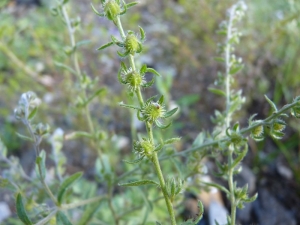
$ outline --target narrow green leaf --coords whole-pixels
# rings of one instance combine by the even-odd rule
[[[56,215],[56,224],[59,225],[72,225],[72,224],[64,213],[60,211],[58,211]]]
[[[224,187],[218,184],[214,183],[206,182],[201,182],[204,184],[208,186],[214,187],[226,193],[226,194],[230,195],[229,189],[228,191],[225,187]]]
[[[33,142],[33,139],[32,138],[21,134],[17,132],[16,131],[16,135],[22,139],[28,141]]]
[[[32,117],[33,119],[36,114],[38,109],[38,108],[39,107],[35,107],[31,112],[28,117],[28,120],[32,119]]]
[[[24,206],[23,203],[22,197],[20,193],[17,194],[16,202],[16,206],[17,214],[20,220],[26,225],[32,225],[32,223],[28,216]]]
[[[156,221],[156,225],[162,225],[160,222]]]
[[[244,66],[242,65],[238,65],[231,67],[231,68],[229,72],[232,76],[233,75],[237,73],[242,69],[243,69]]]
[[[158,104],[162,105],[164,101],[164,96],[163,95],[159,98],[158,103]]]
[[[99,13],[95,8],[91,2],[92,11],[93,10],[95,14],[101,17],[105,16],[104,15],[104,13]]]
[[[85,211],[81,214],[81,217],[78,223],[76,224],[79,225],[84,225],[89,224],[90,220],[92,220],[92,219],[94,215],[101,205],[102,204],[97,203],[93,203],[95,204],[89,205],[90,206],[86,207]]]
[[[61,203],[62,201],[63,196],[66,190],[76,181],[82,176],[82,172],[78,172],[65,179],[62,183],[59,188],[57,197],[58,203]]]
[[[143,64],[140,70],[140,74],[142,75],[146,73],[147,69],[147,65],[145,64]]]
[[[255,194],[251,197],[247,199],[243,200],[247,203],[250,203],[256,200],[258,196],[258,193]]]
[[[136,164],[140,162],[141,162],[144,157],[141,157],[133,161],[122,160],[126,163],[131,164]]]
[[[76,43],[76,48],[77,48],[84,45],[90,44],[92,42],[89,40],[83,40]]]
[[[221,57],[215,57],[214,60],[218,62],[223,62],[221,63],[225,62],[225,59]]]
[[[164,141],[164,144],[172,144],[172,143],[180,141],[181,138],[179,137],[175,137],[177,138],[173,138],[167,139],[168,140]]]
[[[153,77],[152,80],[142,85],[141,86],[145,88],[146,88],[150,87],[154,84],[155,80]]]
[[[120,57],[124,58],[125,57],[130,53],[129,50],[123,53],[119,51],[117,51],[117,53]]]
[[[142,27],[139,26],[139,28],[142,42],[144,39],[145,41],[146,35],[145,37],[145,33]]]
[[[127,10],[127,5],[124,0],[122,0],[123,9],[120,14],[121,15],[122,15],[126,14]],[[119,2],[118,4],[120,4]]]
[[[138,110],[140,110],[140,108],[136,106],[132,105],[128,105],[123,103],[124,102],[120,102],[119,105],[123,107],[130,108]]]
[[[156,126],[160,128],[160,129],[164,129],[168,128],[171,124],[171,122],[167,124],[164,124],[162,123],[158,120],[155,121]]]
[[[226,97],[224,96],[226,96],[225,92],[219,89],[212,88],[208,88],[208,90],[212,93],[218,95]]]
[[[73,74],[77,74],[77,72],[75,70],[68,66],[62,63],[55,61],[54,62],[55,65],[64,69],[72,73]]]
[[[36,159],[36,171],[39,177],[43,180],[45,179],[46,173],[46,167],[45,163],[46,157],[46,153],[43,149],[40,153],[40,154]]]
[[[232,164],[233,165],[228,165],[232,168],[235,168],[243,159],[246,155],[248,151],[248,146],[246,143],[245,148],[242,152],[238,153],[238,154],[237,158],[235,158]]]
[[[130,183],[117,184],[120,186],[138,186],[151,184],[155,185],[160,186],[157,182],[150,180],[138,180],[140,181],[128,182]]]
[[[98,90],[85,101],[83,105],[84,106],[88,105],[92,100],[100,94],[104,92],[105,90],[106,92],[106,88],[99,88]]]
[[[268,98],[267,95],[264,95],[264,96],[268,102],[271,106],[274,112],[277,112],[278,111],[276,106],[275,103]]]
[[[138,2],[132,2],[127,4],[126,5],[127,9],[129,9],[130,7],[134,7],[133,6],[138,4]]]
[[[198,207],[199,211],[198,216],[195,220],[195,222],[194,220],[195,224],[198,224],[202,218],[204,213],[204,207],[201,201],[198,201]]]
[[[157,76],[161,76],[155,69],[151,68],[147,68],[146,71],[147,72],[155,74]]]
[[[114,44],[114,42],[110,42],[108,43],[103,45],[96,50],[102,50]]]
[[[176,113],[178,109],[178,107],[175,108],[169,111],[164,114],[164,118],[166,118],[170,117]]]

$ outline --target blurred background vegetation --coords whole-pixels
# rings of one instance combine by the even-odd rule
[[[172,127],[163,135],[170,136],[178,135],[183,137],[182,145],[177,147],[179,151],[190,146],[200,130],[211,130],[213,125],[209,119],[215,110],[224,108],[223,100],[208,92],[208,87],[212,86],[217,77],[218,71],[222,71],[223,67],[213,59],[217,54],[217,43],[223,40],[215,33],[221,21],[225,19],[227,9],[236,1],[228,0],[142,0],[124,18],[125,29],[138,30],[137,24],[143,27],[147,35],[146,48],[139,58],[140,63],[146,63],[161,73],[163,78],[157,82],[156,89],[180,106],[181,110]],[[48,122],[53,129],[60,127],[66,131],[81,130],[85,125],[81,115],[73,105],[76,94],[76,80],[70,73],[58,67],[55,62],[70,64],[70,60],[63,50],[69,43],[69,37],[62,21],[50,13],[54,0],[35,1],[32,5],[29,0],[18,1],[2,0],[0,4],[0,87],[0,135],[10,154],[20,156],[22,163],[27,171],[31,171],[30,161],[34,156],[30,146],[16,136],[15,132],[22,129],[13,117],[13,111],[21,93],[31,90],[37,93],[41,98],[43,103],[38,114],[41,120]],[[270,113],[270,109],[264,98],[264,94],[271,98],[278,106],[282,106],[300,94],[300,2],[295,0],[274,0],[270,1],[252,0],[246,2],[248,9],[240,29],[243,35],[236,51],[237,55],[243,58],[245,65],[234,88],[242,89],[247,101],[237,117],[242,125],[247,126],[247,119],[256,112],[259,118],[266,118]],[[127,94],[117,81],[117,72],[120,59],[116,56],[114,47],[101,52],[95,50],[108,41],[111,33],[116,33],[116,29],[104,19],[98,17],[91,11],[90,0],[71,0],[68,9],[72,18],[81,17],[80,29],[76,33],[76,41],[86,41],[78,49],[80,65],[89,77],[96,78],[98,87],[106,87],[106,93],[99,96],[98,101],[93,102],[91,109],[94,121],[115,138],[110,145],[119,148],[116,141],[126,137],[130,138],[131,133],[128,110],[119,109],[118,102],[125,100]],[[295,195],[282,197],[287,201],[294,197],[300,199],[300,122],[290,118],[286,136],[279,142],[268,138],[258,144],[250,140],[250,150],[245,162],[260,181],[268,174],[277,184],[282,179],[287,179],[286,186],[280,185],[276,191],[292,191]],[[88,174],[93,165],[93,154],[80,142],[66,142],[64,148],[69,161],[66,169],[70,171],[84,168]],[[292,172],[292,180],[271,169],[279,164],[284,165]],[[127,144],[123,153],[130,153],[131,147]],[[92,0],[94,5],[100,4],[100,0]],[[290,202],[284,202],[285,207],[290,207]],[[149,95],[155,91],[146,90]]]

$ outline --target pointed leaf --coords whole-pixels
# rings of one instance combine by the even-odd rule
[[[86,207],[85,211],[81,214],[79,222],[78,221],[77,225],[84,225],[89,224],[89,223],[92,219],[94,216],[94,215],[101,205],[102,204],[97,203],[93,203],[95,204],[90,205],[87,207]]]
[[[155,122],[156,126],[160,128],[160,129],[164,129],[168,128],[171,124],[171,122],[167,124],[164,124],[157,120]]]
[[[32,138],[21,134],[17,132],[16,131],[16,135],[22,139],[28,141],[33,142],[33,139]]]
[[[120,186],[138,186],[152,184],[159,186],[160,186],[157,182],[150,180],[139,180],[141,181],[128,182],[130,183],[117,184]]]
[[[64,213],[60,211],[58,211],[56,215],[56,224],[59,225],[72,225],[72,224]]]
[[[28,120],[32,119],[36,114],[38,109],[36,106],[31,112],[28,117]]]
[[[155,82],[155,78],[152,78],[152,80],[142,85],[141,86],[145,88],[151,87],[154,83]]]
[[[212,93],[218,95],[226,97],[224,96],[226,96],[225,92],[219,89],[212,88],[208,88],[208,90]]]
[[[155,74],[157,76],[161,76],[155,69],[151,68],[147,68],[146,71],[147,72]]]
[[[93,10],[95,14],[101,17],[105,16],[104,15],[104,13],[99,13],[95,8],[91,2],[92,11]]]
[[[181,138],[179,137],[175,137],[177,138],[166,139],[168,140],[164,141],[164,144],[172,144],[172,143],[180,141]]]
[[[140,74],[142,75],[146,73],[147,69],[147,65],[145,64],[143,64],[140,70]]]
[[[275,113],[276,112],[278,111],[276,106],[275,103],[268,98],[267,95],[264,95],[266,99],[271,106]]]
[[[123,103],[124,102],[120,102],[119,105],[123,107],[130,108],[138,110],[140,110],[140,108],[136,106],[132,105],[128,105]]]
[[[124,15],[127,11],[127,4],[123,1],[125,0],[122,0],[123,7],[123,11],[121,11],[120,15]]]
[[[139,28],[142,42],[144,39],[145,41],[146,35],[145,37],[145,33],[142,27],[140,25]]]
[[[162,105],[164,101],[164,96],[163,95],[159,98],[158,103],[158,104]]]
[[[226,193],[226,194],[230,195],[229,189],[228,191],[225,187],[224,187],[218,184],[214,183],[206,182],[201,182],[204,184],[208,186],[214,187]]]
[[[62,183],[59,188],[57,197],[58,203],[61,203],[62,201],[63,196],[66,190],[76,181],[82,176],[82,172],[78,172],[65,179]]]
[[[100,88],[92,95],[84,102],[83,106],[87,106],[93,99],[102,93],[107,89],[105,88]]]
[[[90,41],[92,40],[83,40],[76,43],[76,48],[80,47],[81,46],[86,45],[92,42]]]
[[[123,53],[119,51],[117,51],[117,53],[120,57],[124,58],[125,57],[129,54],[129,51],[127,51]]]
[[[16,199],[16,206],[17,214],[20,220],[26,225],[32,225],[32,223],[28,216],[24,206],[23,203],[22,197],[20,193],[18,193]]]
[[[248,146],[246,143],[245,148],[242,152],[240,152],[237,157],[238,158],[235,158],[232,164],[233,165],[228,165],[232,168],[235,168],[243,159],[246,155],[248,151]]]
[[[223,62],[221,63],[225,62],[225,59],[222,57],[215,57],[214,60],[218,62]]]
[[[45,163],[46,157],[46,153],[43,149],[40,153],[40,154],[36,159],[36,171],[39,177],[43,180],[45,179],[46,173],[46,167]]]
[[[168,118],[175,114],[177,112],[178,108],[178,107],[175,108],[169,111],[164,114],[164,118]]]
[[[243,69],[244,66],[242,65],[235,65],[237,66],[232,66],[229,72],[232,76],[233,75],[237,73],[242,69]]]
[[[124,161],[125,163],[132,164],[136,164],[140,162],[141,162],[144,157],[141,157],[133,161],[121,160]]]
[[[138,4],[138,2],[132,2],[127,4],[126,5],[127,9],[129,9],[130,7],[134,7],[133,6]]]
[[[77,72],[75,70],[68,66],[62,63],[54,61],[54,63],[55,65],[64,69],[72,73],[73,74],[77,74]]]
[[[110,42],[108,43],[103,45],[96,50],[102,50],[114,44],[114,42]]]

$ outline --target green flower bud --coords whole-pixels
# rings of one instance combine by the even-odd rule
[[[163,118],[165,114],[166,110],[165,111],[164,106],[156,102],[149,102],[145,104],[145,105],[141,111],[146,121],[150,122],[152,123],[160,118]]]
[[[119,4],[114,0],[109,0],[106,4],[105,2],[104,8],[104,12],[106,17],[110,20],[115,20],[117,16],[121,13],[121,9]]]
[[[179,194],[182,189],[183,185],[184,182],[180,179],[176,179],[173,177],[169,178],[168,178],[166,182],[166,186],[167,192],[172,201],[173,201],[173,200],[177,194]]]
[[[133,71],[130,67],[130,69],[126,71],[123,71],[123,83],[128,85],[128,86],[131,91],[135,91],[141,86],[146,83],[145,82],[144,76],[143,76],[139,73],[137,71]]]
[[[124,46],[125,52],[129,52],[129,53],[134,55],[136,53],[140,53],[142,50],[142,45],[138,39],[132,31],[129,31],[126,37],[126,39],[124,43]]]
[[[40,136],[42,136],[50,132],[50,126],[47,124],[40,123],[36,125],[34,129],[34,134]]]
[[[14,110],[14,114],[17,120],[21,120],[24,119],[26,115],[25,116],[25,112],[24,108],[25,107],[19,106]]]
[[[264,127],[262,125],[255,127],[251,132],[251,138],[255,140],[256,141],[262,141],[264,138]]]
[[[149,159],[151,159],[155,148],[154,144],[148,139],[144,138],[143,139],[142,141],[135,141],[134,144],[134,149],[140,156],[141,157],[145,157],[145,156]]]

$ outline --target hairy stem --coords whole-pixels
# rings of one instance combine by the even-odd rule
[[[165,182],[160,165],[158,157],[156,152],[154,152],[153,155],[152,161],[155,168],[155,170],[159,180],[161,189],[164,197],[165,198],[165,202],[171,219],[171,223],[172,225],[176,225],[176,222],[174,210],[170,199],[167,192]],[[153,125],[149,122],[145,122],[145,124],[148,136],[152,144],[154,144],[153,132],[152,127]],[[126,38],[122,24],[119,15],[116,20],[116,24],[123,40]],[[136,95],[139,103],[141,107],[144,105],[144,102],[140,87],[135,92]],[[131,54],[129,54],[129,62],[132,69],[132,70],[136,70],[135,62],[134,60],[134,56]]]

